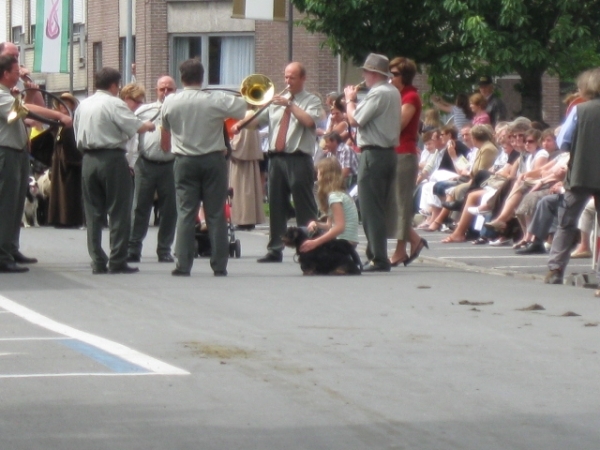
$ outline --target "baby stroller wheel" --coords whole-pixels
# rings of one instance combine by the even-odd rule
[[[233,242],[229,244],[229,255],[230,257],[234,257],[235,253],[235,243]]]
[[[237,239],[234,244],[235,248],[235,256],[236,258],[240,258],[241,256],[241,244],[239,239]]]

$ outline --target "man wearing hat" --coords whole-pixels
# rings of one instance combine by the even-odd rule
[[[494,95],[494,85],[491,77],[487,76],[481,76],[479,79],[479,91],[487,101],[486,111],[489,115],[493,128],[499,122],[507,119],[507,113],[506,106],[498,96]]]
[[[389,59],[383,55],[370,53],[362,67],[364,80],[369,92],[361,103],[357,105],[357,86],[347,86],[344,91],[347,107],[347,116],[351,125],[358,127],[357,143],[362,153],[359,165],[358,182],[358,192],[363,224],[368,242],[367,252],[370,262],[363,270],[367,272],[375,271],[390,272],[390,264],[387,253],[386,207],[393,193],[396,170],[396,154],[394,148],[398,145],[400,132],[401,100],[399,91],[389,83]]]

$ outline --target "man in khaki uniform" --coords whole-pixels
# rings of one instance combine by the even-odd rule
[[[14,273],[27,272],[28,268],[16,265],[16,263],[33,263],[38,261],[33,258],[27,258],[19,250],[20,227],[29,180],[30,173],[27,131],[23,120],[18,119],[9,124],[7,120],[15,99],[10,91],[17,85],[19,78],[19,66],[18,61],[14,56],[4,55],[0,57],[0,272]],[[59,112],[35,105],[28,105],[30,111],[47,118],[60,120],[67,126],[71,126],[72,122],[70,117]]]
[[[139,136],[138,147],[139,156],[134,166],[135,178],[135,184],[133,204],[132,227],[128,248],[128,262],[140,262],[143,241],[147,233],[155,192],[157,193],[160,218],[157,240],[157,253],[159,262],[175,262],[170,252],[174,239],[177,213],[176,208],[176,198],[173,168],[175,156],[171,152],[163,151],[161,144],[161,123],[160,110],[164,100],[167,95],[176,91],[175,81],[169,76],[164,76],[158,79],[156,88],[157,96],[157,102],[141,106],[135,111],[135,115],[143,120],[152,120],[158,128],[154,131]]]
[[[203,204],[212,252],[210,264],[215,276],[226,276],[229,253],[227,234],[227,225],[224,210],[228,187],[227,166],[225,156],[226,147],[223,132],[224,120],[228,118],[240,119],[245,116],[246,104],[243,99],[217,91],[201,91],[205,70],[198,59],[190,59],[182,63],[179,68],[184,88],[182,92],[166,97],[162,108],[163,148],[170,148],[175,157],[174,174],[177,197],[177,223],[175,253],[177,260],[176,268],[171,273],[175,276],[189,276],[191,271],[195,254],[195,224],[198,213],[200,202]]]
[[[138,272],[138,268],[127,266],[127,248],[130,231],[132,186],[131,177],[126,157],[126,144],[135,134],[155,130],[155,125],[150,122],[141,122],[118,96],[121,75],[116,69],[104,67],[95,75],[96,93],[90,97],[82,101],[75,113],[74,124],[77,147],[83,154],[82,169],[84,206],[87,225],[87,240],[88,250],[92,260],[92,273],[97,274],[128,274]],[[109,219],[111,253],[108,257],[101,246],[102,230],[107,214]]]
[[[394,86],[388,83],[389,73],[389,61],[386,56],[371,53],[367,58],[362,68],[366,85],[370,90],[366,97],[357,105],[357,87],[347,86],[344,91],[347,105],[347,116],[351,126],[358,126],[357,143],[362,153],[359,165],[358,182],[359,203],[366,236],[368,241],[367,254],[371,262],[363,268],[363,272],[378,271],[390,272],[390,264],[387,253],[386,206],[393,191],[396,169],[396,154],[394,149],[399,143],[401,102],[400,93]]]

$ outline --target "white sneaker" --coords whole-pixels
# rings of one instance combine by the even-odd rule
[[[480,214],[480,212],[478,207],[475,207],[471,206],[473,207],[468,207],[467,210],[470,214],[475,215],[475,216]]]
[[[489,245],[494,246],[504,246],[510,244],[510,239],[505,237],[501,237],[494,241],[491,241]]]

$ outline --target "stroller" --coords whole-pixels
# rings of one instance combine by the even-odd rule
[[[233,224],[231,220],[231,200],[233,197],[233,189],[229,187],[227,194],[227,199],[224,207],[227,226],[229,246],[229,257],[241,258],[241,245],[240,240],[235,238],[235,232]],[[202,226],[200,210],[196,220],[195,243],[195,257],[211,257],[211,246],[207,228]]]

